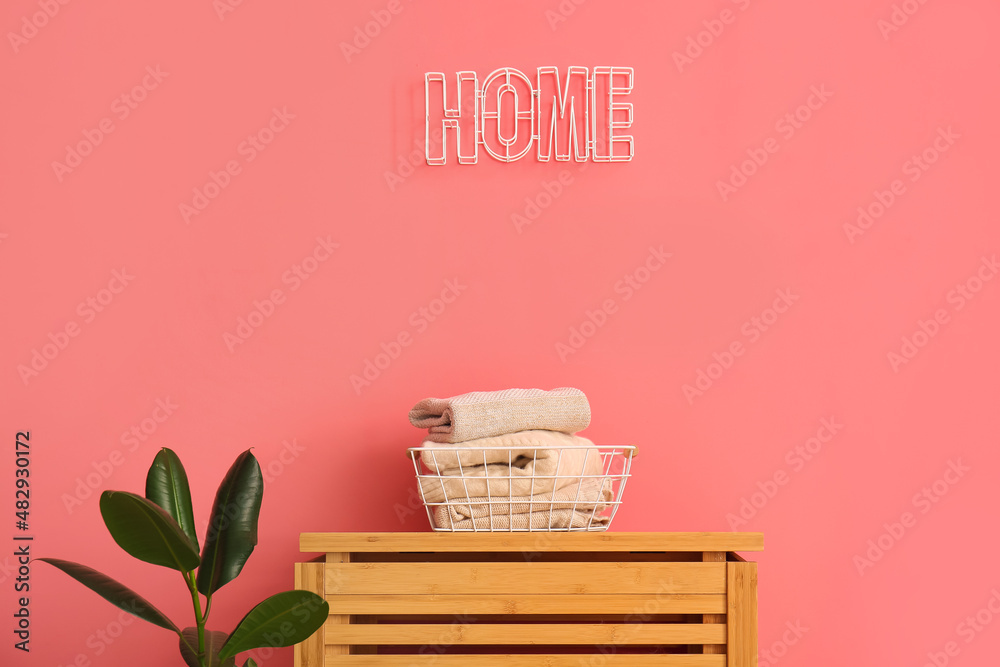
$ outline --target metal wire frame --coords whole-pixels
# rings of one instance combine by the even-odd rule
[[[568,474],[517,476],[512,473],[506,476],[466,476],[466,469],[490,465],[505,465],[514,468],[518,459],[513,456],[513,451],[524,451],[524,447],[492,447],[479,449],[457,448],[451,444],[415,447],[407,449],[417,479],[419,492],[433,530],[452,532],[571,532],[607,530],[620,507],[626,482],[631,475],[631,466],[636,447],[632,445],[538,447],[531,458],[536,458],[539,451],[558,451],[555,471],[561,470],[563,451],[573,449],[595,450],[601,458],[601,474]],[[567,480],[570,484],[577,482],[575,499],[568,500],[527,501],[531,512],[549,512],[549,525],[544,527],[534,527],[529,519],[527,528],[515,528],[510,512],[494,512],[494,508],[506,505],[509,511],[515,502],[524,503],[523,496],[513,495],[513,481],[531,479],[529,498],[535,496],[536,480],[551,480],[551,490],[556,491],[559,480]],[[450,454],[475,452],[481,454],[483,464],[463,465],[458,457],[458,475],[445,475],[433,472],[422,463],[421,454],[429,452],[437,468],[437,452],[446,452]],[[452,519],[454,515],[450,508],[471,505],[487,508],[488,527],[478,527],[474,516],[470,522],[471,527],[456,527]],[[611,501],[580,499],[585,479],[594,479],[611,485]],[[558,508],[590,515],[586,525],[558,527],[552,525],[553,512]],[[425,498],[423,480],[436,480],[444,493],[444,500],[434,501]],[[445,481],[460,480],[465,495],[458,497],[449,497]],[[472,496],[467,483],[472,480],[485,481],[486,496]],[[434,515],[439,506],[448,508],[449,525],[437,526]],[[492,461],[486,453],[507,450],[507,461]],[[506,481],[507,494],[493,494],[490,487]],[[500,517],[508,517],[506,528],[496,526]],[[585,453],[583,469],[592,452]],[[486,500],[470,503],[470,498],[482,498]]]
[[[479,94],[479,105],[481,109],[481,121],[478,126],[477,137],[479,142],[491,156],[503,162],[511,162],[522,158],[529,152],[536,135],[535,123],[536,97],[531,81],[521,72],[513,68],[505,67],[494,71],[485,79]],[[502,99],[504,94],[513,95],[514,121],[513,136],[505,137],[500,123]],[[528,139],[523,149],[512,155],[512,147],[517,144],[521,124],[526,119],[529,123]],[[518,80],[527,86],[530,105],[528,110],[522,110],[517,89],[511,80]],[[487,139],[487,121],[496,121],[496,140],[503,146],[502,153],[496,152]],[[490,97],[489,93],[495,81],[502,81],[496,88],[495,97]]]
[[[565,118],[566,106],[573,77],[583,75],[586,79],[586,92],[583,128],[576,126],[574,102],[570,101],[569,140],[576,161],[615,162],[632,160],[634,156],[634,138],[630,135],[615,135],[615,131],[630,128],[633,122],[633,104],[614,101],[616,97],[632,93],[634,78],[634,67],[594,66],[593,73],[585,66],[568,66],[564,88],[561,84],[558,69],[552,66],[537,67],[537,86],[533,85],[524,73],[514,68],[504,67],[490,72],[480,89],[477,73],[470,71],[456,72],[456,106],[448,107],[447,81],[443,72],[425,72],[425,158],[428,165],[445,165],[447,158],[447,129],[455,129],[456,135],[458,162],[462,164],[477,164],[480,144],[494,159],[509,163],[523,158],[537,141],[536,157],[540,161],[548,161],[554,151],[556,161],[570,161],[570,151],[561,154],[552,140],[549,145],[549,153],[543,153],[540,133],[547,130],[550,140],[556,133],[556,122]],[[431,98],[430,89],[433,82],[441,84],[443,109],[441,152],[439,157],[430,155]],[[464,154],[461,133],[463,85],[473,85],[474,95],[472,152]],[[556,90],[549,127],[541,128],[540,100],[542,76],[553,76]],[[502,97],[505,92],[514,96],[514,135],[504,137],[500,125]],[[596,82],[598,77],[607,77],[607,105],[604,111],[606,120],[598,133]],[[530,109],[520,109],[520,97],[511,79],[522,81],[530,94]],[[519,138],[522,121],[530,121],[529,140],[522,150],[512,152]],[[495,150],[486,139],[486,120],[496,123],[496,139],[503,149]],[[581,156],[576,138],[581,130],[585,135],[586,153]],[[615,144],[625,144],[626,152],[616,154]],[[501,81],[496,87],[495,96],[490,96],[490,89],[496,81]],[[625,118],[616,120],[616,112],[625,114]],[[616,79],[625,79],[623,84],[615,84]],[[607,154],[600,153],[599,148],[607,148]],[[606,133],[607,141],[600,139]]]
[[[456,107],[452,108],[447,105],[447,81],[443,72],[429,72],[425,74],[425,158],[428,165],[445,165],[447,158],[447,129],[455,128],[458,160],[459,164],[476,164],[478,160],[478,148],[479,144],[478,131],[480,124],[480,99],[477,73],[470,71],[459,71],[457,75]],[[442,122],[441,157],[431,157],[430,152],[431,141],[430,118],[430,87],[432,82],[439,82],[442,87],[442,95],[445,118]],[[462,155],[461,127],[459,120],[462,114],[463,85],[471,82],[474,93],[473,126],[473,150],[471,155]]]
[[[633,104],[613,101],[616,95],[626,95],[632,91],[634,79],[634,69],[630,67],[595,67],[590,80],[590,109],[596,109],[596,79],[600,76],[608,76],[608,85],[606,127],[608,142],[608,155],[598,155],[595,145],[590,145],[592,158],[596,162],[608,162],[631,161],[634,155],[634,141],[631,135],[615,135],[613,130],[630,128],[633,121]],[[591,115],[590,141],[593,142],[593,138],[599,136],[597,130],[597,113]],[[623,155],[615,155],[615,144],[623,143],[627,145],[627,153]],[[627,112],[627,120],[615,120],[615,111]],[[615,85],[615,77],[624,77],[627,82],[623,85]]]
[[[570,161],[570,147],[577,162],[585,162],[589,156],[596,153],[591,125],[591,102],[593,81],[590,76],[588,67],[579,66],[568,66],[564,85],[561,84],[559,69],[553,66],[537,67],[537,88],[534,94],[539,97],[538,122],[534,139],[537,143],[537,161],[548,162],[554,152],[556,161]],[[554,77],[555,82],[550,123],[548,129],[548,152],[544,152],[543,144],[541,140],[543,128],[541,99],[542,81],[545,76]],[[580,76],[584,77],[583,126],[579,127],[576,123],[576,98],[570,94],[573,79]],[[569,110],[569,119],[568,142],[565,153],[560,153],[556,141],[557,120],[564,120]],[[578,133],[584,133],[584,153],[579,152]]]

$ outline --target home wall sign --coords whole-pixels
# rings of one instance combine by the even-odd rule
[[[454,145],[453,154],[459,164],[477,164],[481,147],[490,157],[503,162],[513,162],[524,158],[535,145],[537,160],[613,162],[631,161],[634,153],[634,137],[620,133],[633,125],[633,104],[622,100],[633,90],[634,70],[630,67],[596,66],[592,71],[582,66],[569,66],[563,80],[556,66],[538,67],[534,83],[521,71],[508,67],[497,69],[480,82],[475,71],[460,71],[455,74],[454,91],[449,91],[444,72],[425,73],[425,157],[428,165],[445,165],[449,159],[449,133]]]

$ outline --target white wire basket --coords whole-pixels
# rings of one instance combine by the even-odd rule
[[[420,495],[433,530],[453,532],[504,532],[601,531],[608,529],[622,502],[622,497],[636,451],[634,445],[584,446],[562,446],[542,448],[472,448],[443,444],[409,448],[407,452],[414,467]]]

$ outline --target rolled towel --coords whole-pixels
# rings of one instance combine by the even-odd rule
[[[581,478],[604,479],[602,454],[589,439],[550,431],[526,431],[513,434],[464,442],[453,447],[440,445],[421,452],[421,460],[435,474],[418,476],[424,501],[432,503],[461,498],[484,496],[508,498],[516,496],[530,496],[548,492],[579,483]]]
[[[525,514],[566,509],[574,509],[579,512],[590,513],[598,513],[606,509],[614,497],[610,479],[585,478],[578,483],[547,493],[538,494],[533,496],[517,496],[510,498],[497,498],[477,497],[465,499],[452,499],[452,503],[439,505],[433,508],[435,525],[439,527],[449,526],[454,522],[491,516]]]
[[[543,511],[524,514],[486,516],[455,521],[445,518],[445,524],[437,524],[437,527],[455,530],[496,530],[500,531],[515,530],[543,530],[574,528],[604,528],[611,521],[609,516],[600,516],[593,512],[581,512],[568,509],[558,509],[550,511]]]
[[[446,399],[428,398],[417,403],[409,412],[409,421],[416,427],[429,429],[428,441],[443,443],[453,443],[527,430],[543,429],[573,434],[587,427],[590,422],[590,404],[583,392],[574,388],[558,388],[550,391],[535,389],[512,389],[490,392],[473,392]]]

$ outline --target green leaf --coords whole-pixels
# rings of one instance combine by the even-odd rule
[[[246,662],[244,663],[243,667],[258,667],[256,662],[251,658],[248,658]]]
[[[181,571],[189,571],[198,567],[200,560],[197,549],[173,518],[164,510],[153,502],[135,494],[119,491],[104,491],[100,499],[100,509],[106,525],[116,543],[128,553],[139,560]]]
[[[146,498],[163,508],[178,524],[198,551],[198,540],[194,520],[191,496],[187,477],[184,468],[175,452],[167,448],[162,448],[156,455],[147,475],[145,493]]]
[[[37,560],[48,563],[61,570],[114,605],[139,618],[166,629],[181,633],[174,623],[144,598],[127,587],[104,574],[89,567],[73,562],[51,558],[37,558]]]
[[[234,656],[239,652],[265,646],[281,647],[294,645],[310,637],[329,618],[329,603],[311,591],[293,590],[273,595],[254,607],[239,623],[220,652],[220,657]]]
[[[198,645],[198,632],[196,627],[189,627],[184,629],[182,633],[183,639],[179,642],[181,655],[188,667],[235,667],[235,658],[221,659],[218,653],[228,638],[225,632],[204,630],[205,646],[205,654],[208,658],[204,666],[199,660],[196,652]],[[190,647],[196,650],[192,651]]]
[[[257,461],[250,451],[246,450],[236,460],[228,471],[217,492],[212,509],[208,531],[204,543],[200,567],[197,576],[197,590],[204,595],[209,595],[238,576],[258,541],[257,527],[263,492],[263,478]]]

